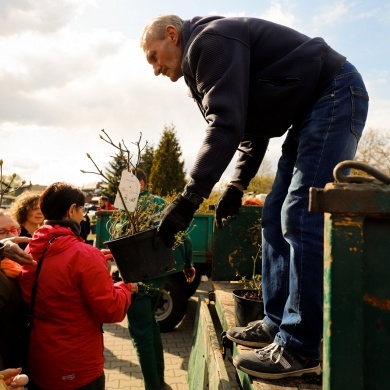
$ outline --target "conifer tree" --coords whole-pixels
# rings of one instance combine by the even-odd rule
[[[154,154],[155,152],[153,147],[151,146],[146,145],[140,157],[140,161],[138,167],[143,170],[146,174],[147,178],[151,177],[150,176],[153,162]]]
[[[149,180],[149,188],[152,193],[163,197],[175,193],[182,191],[186,183],[185,178],[184,161],[181,161],[182,154],[180,145],[176,137],[175,125],[164,126],[163,134],[154,155],[153,163]]]

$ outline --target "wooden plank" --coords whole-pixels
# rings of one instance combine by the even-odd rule
[[[240,379],[241,385],[244,390],[322,390],[321,378],[296,378],[298,379],[289,378],[277,380],[266,380],[252,377],[244,373],[240,370],[236,370]],[[242,284],[234,282],[224,281],[213,281],[213,285],[215,296],[215,302],[218,314],[223,330],[227,331],[230,327],[235,326],[234,307],[234,302],[232,294],[233,290],[241,288]],[[234,343],[233,348],[233,356],[234,356],[240,353],[250,352],[251,349]]]
[[[215,332],[214,325],[207,305],[203,296],[201,294],[198,301],[198,307],[195,322],[193,340],[189,362],[188,372],[189,386],[190,390],[208,389],[225,390],[231,390],[230,382],[223,359],[217,336]]]
[[[232,296],[232,291],[236,289],[242,288],[243,284],[238,283],[234,283],[224,281],[220,282],[213,282],[214,290],[216,297],[215,303],[217,312],[223,329],[225,331],[236,325],[235,324],[234,303]]]

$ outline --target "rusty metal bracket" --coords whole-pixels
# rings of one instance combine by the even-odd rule
[[[226,335],[226,331],[223,331],[220,336],[221,343],[222,349],[222,356],[225,360],[227,349],[229,349],[232,355],[233,353],[233,343]]]
[[[390,185],[390,177],[386,175],[382,172],[375,168],[365,163],[360,162],[351,160],[346,160],[336,165],[333,171],[333,175],[336,181],[340,183],[371,183],[376,181],[375,178],[381,183],[388,185]],[[346,176],[341,172],[347,169],[356,169],[365,172],[373,177],[361,176],[354,175]]]
[[[209,291],[208,294],[208,298],[210,301],[211,302],[215,302],[215,291]]]
[[[390,208],[390,177],[377,169],[365,163],[350,160],[346,160],[336,165],[333,171],[335,182],[326,184],[325,188],[310,188],[309,205],[309,212],[346,214],[347,209],[349,214],[369,215],[379,217],[388,216]],[[346,176],[343,171],[354,169],[365,172],[372,176]]]

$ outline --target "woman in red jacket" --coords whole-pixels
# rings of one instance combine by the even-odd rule
[[[33,288],[37,272],[39,272],[33,310],[33,324],[29,349],[29,374],[37,388],[45,390],[72,390],[77,389],[104,390],[105,386],[102,324],[123,321],[131,301],[131,292],[136,290],[137,284],[113,283],[107,267],[106,261],[112,258],[109,250],[102,251],[84,242],[80,235],[80,222],[83,218],[85,197],[80,190],[66,183],[53,183],[40,196],[40,206],[45,218],[44,225],[37,229],[26,251],[38,261],[38,266],[24,266],[20,282],[25,302],[31,306]]]

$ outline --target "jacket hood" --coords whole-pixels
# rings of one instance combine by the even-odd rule
[[[48,244],[58,237],[61,237],[57,245],[53,246],[51,250],[55,251],[53,254],[61,252],[77,241],[83,242],[83,239],[79,236],[80,230],[80,226],[76,222],[67,220],[56,221],[52,220],[47,220],[45,224],[36,230],[31,241],[28,246],[27,252],[31,253],[35,260],[39,260],[43,252]]]

